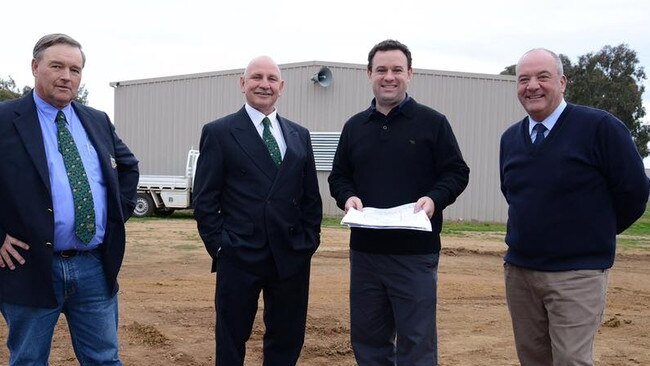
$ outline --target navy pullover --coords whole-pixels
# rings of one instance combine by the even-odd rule
[[[640,157],[625,125],[615,117],[604,111],[577,105],[568,104],[550,133],[538,147],[531,145],[527,118],[510,127],[502,136],[500,150],[501,189],[509,205],[506,241],[509,248],[505,257],[506,262],[533,270],[554,271],[585,269],[607,269],[614,264],[616,234],[622,232],[643,214],[649,194],[649,183]]]

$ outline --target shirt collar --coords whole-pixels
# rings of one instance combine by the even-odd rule
[[[563,98],[561,102],[558,106],[547,118],[542,121],[537,121],[533,119],[530,115],[528,116],[529,120],[529,134],[532,135],[534,126],[541,122],[546,128],[549,132],[554,126],[567,105],[566,101]]]
[[[257,127],[261,124],[264,117],[268,117],[272,126],[277,117],[277,109],[274,109],[274,111],[268,115],[265,115],[261,112],[257,110],[246,102],[245,107],[246,111],[254,125]]]
[[[380,115],[384,118],[392,116],[398,113],[401,113],[410,118],[412,108],[410,107],[413,103],[409,103],[414,100],[407,93],[405,99],[397,106],[392,109],[386,117],[381,112],[377,111],[376,106],[376,99],[372,98],[371,105],[367,111],[367,123],[371,120],[373,115]]]
[[[398,111],[411,99],[407,92],[406,95],[403,101],[397,106],[392,109],[391,112],[393,112],[393,110]],[[376,98],[373,98],[371,102],[371,104],[370,108],[371,108],[373,112],[377,110],[376,107]]]
[[[32,94],[38,111],[49,121],[54,122],[59,109],[58,109],[45,101],[34,91]],[[72,104],[70,103],[61,109],[65,116],[67,121],[71,121],[72,115],[73,115]]]

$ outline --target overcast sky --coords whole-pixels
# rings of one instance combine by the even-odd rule
[[[641,65],[650,73],[650,0],[474,1],[456,0],[440,1],[379,0],[357,1],[260,0],[234,1],[113,0],[105,2],[83,1],[5,1],[2,6],[3,34],[0,40],[0,78],[12,77],[20,88],[25,85],[34,86],[30,69],[31,53],[35,42],[45,34],[57,32],[68,34],[82,43],[87,59],[82,81],[89,93],[89,104],[113,116],[113,91],[108,82],[242,68],[255,56],[268,53],[280,64],[316,60],[365,64],[368,50],[376,43],[387,38],[394,38],[408,45],[413,55],[413,68],[419,68],[482,73],[498,73],[506,66],[515,63],[524,52],[534,47],[544,47],[569,56],[574,63],[579,55],[600,50],[605,45],[627,44],[637,52]],[[650,89],[644,95],[646,109],[650,114]]]

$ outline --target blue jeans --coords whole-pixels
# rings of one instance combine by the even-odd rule
[[[118,356],[117,328],[118,324],[118,306],[117,295],[110,296],[103,271],[100,253],[97,250],[62,259],[59,255],[54,254],[52,275],[58,306],[53,309],[28,307],[5,303],[0,303],[0,309],[7,323],[9,331],[7,343],[10,354],[9,366],[47,366],[54,329],[60,314],[65,314],[69,327],[73,348],[80,365],[122,365]]]
[[[436,321],[438,253],[418,255],[388,255],[372,254],[350,250],[350,301],[351,343],[358,366],[437,366],[437,336]]]

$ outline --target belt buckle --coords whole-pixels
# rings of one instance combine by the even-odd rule
[[[68,258],[75,257],[78,253],[78,251],[74,250],[65,250],[60,252],[59,253],[60,257],[64,258]]]

